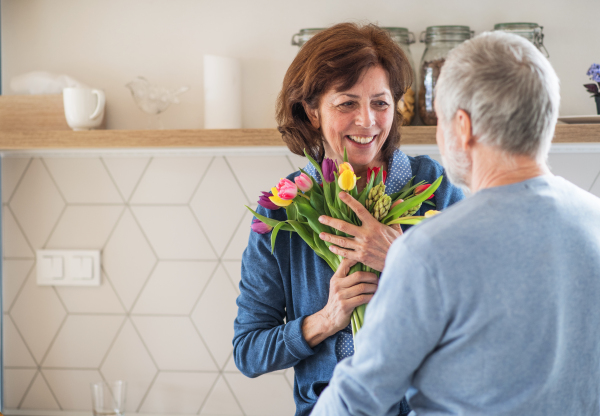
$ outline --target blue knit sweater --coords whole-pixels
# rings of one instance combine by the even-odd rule
[[[332,336],[311,349],[302,335],[302,325],[304,318],[321,310],[327,303],[329,292],[329,282],[333,272],[296,233],[281,232],[278,236],[273,255],[271,252],[270,234],[259,234],[252,232],[242,260],[242,278],[239,286],[240,294],[237,300],[238,314],[234,324],[234,360],[239,370],[248,377],[255,377],[273,371],[294,367],[295,372],[294,397],[296,404],[296,416],[308,415],[316,402],[320,393],[330,380],[337,362],[335,348],[338,334]],[[441,165],[427,156],[408,157],[416,183],[423,180],[431,183],[444,172]],[[464,198],[462,191],[450,184],[445,177],[432,200],[436,205],[436,209],[440,210]],[[257,213],[279,220],[286,220],[285,209],[272,211],[259,206]],[[416,215],[421,215],[432,207],[424,204]],[[301,172],[296,172],[287,177],[291,180]]]

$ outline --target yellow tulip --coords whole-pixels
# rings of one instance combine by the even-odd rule
[[[353,171],[349,170],[344,170],[339,176],[338,180],[338,184],[340,188],[346,191],[349,191],[353,189],[356,185],[356,180],[357,180],[356,176]]]
[[[429,218],[434,216],[440,214],[440,211],[434,210],[428,210],[424,215],[425,218]]]
[[[294,200],[285,200],[281,199],[278,195],[277,189],[274,187],[270,189],[273,195],[273,196],[269,197],[269,200],[279,207],[286,207],[290,205],[293,201]]]

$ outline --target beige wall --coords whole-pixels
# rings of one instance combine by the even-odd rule
[[[108,128],[145,128],[148,124],[145,115],[138,110],[124,85],[140,74],[155,83],[173,87],[185,85],[192,87],[189,92],[181,96],[182,103],[167,110],[162,117],[165,128],[203,128],[203,77],[202,58],[204,54],[218,54],[242,59],[243,69],[243,126],[249,128],[274,127],[274,101],[286,70],[298,49],[289,40],[300,28],[321,27],[348,20],[373,21],[383,26],[406,26],[417,35],[429,25],[446,24],[464,24],[479,32],[489,30],[498,22],[533,21],[545,26],[545,42],[562,83],[562,115],[594,114],[596,108],[582,86],[588,80],[585,73],[592,62],[600,62],[597,28],[600,5],[598,0],[514,0],[496,1],[464,0],[459,1],[437,0],[412,1],[404,0],[306,0],[302,1],[276,0],[174,0],[2,0],[2,90],[9,95],[8,81],[15,75],[34,70],[44,70],[69,74],[92,86],[106,90],[108,102]],[[412,47],[415,61],[420,60],[424,46],[418,43]]]

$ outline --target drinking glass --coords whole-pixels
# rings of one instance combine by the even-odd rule
[[[116,381],[106,383],[104,382],[91,383],[92,397],[92,408],[94,416],[121,416],[125,413],[126,392],[127,382],[120,380]]]

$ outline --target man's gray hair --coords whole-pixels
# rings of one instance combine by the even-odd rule
[[[452,121],[458,110],[462,109],[470,115],[473,135],[480,143],[496,147],[506,154],[526,155],[539,161],[545,161],[555,129],[560,101],[559,80],[550,63],[532,43],[519,36],[501,32],[486,32],[458,46],[450,52],[441,72],[436,88],[437,115],[445,125]]]

